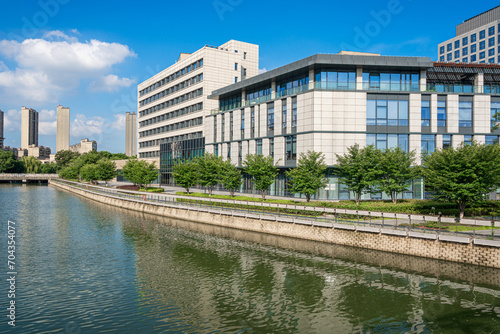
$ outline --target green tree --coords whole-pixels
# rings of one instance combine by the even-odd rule
[[[327,179],[325,177],[327,166],[324,160],[325,160],[324,154],[317,152],[308,150],[306,154],[301,153],[297,164],[297,167],[286,172],[287,177],[291,180],[289,183],[290,187],[289,189],[291,193],[305,194],[307,202],[309,202],[312,195],[316,194],[318,190],[325,187],[327,183]]]
[[[220,177],[221,173],[221,167],[223,163],[222,157],[218,157],[213,154],[208,153],[203,156],[196,159],[196,163],[198,164],[199,176],[199,184],[208,188],[209,196],[211,196],[214,188],[219,182]]]
[[[105,181],[107,186],[108,185],[108,181],[114,178],[117,174],[116,165],[114,161],[107,159],[102,159],[97,162],[97,180]]]
[[[44,174],[52,174],[57,172],[57,164],[55,163],[50,163],[46,164],[42,164],[40,172]]]
[[[235,191],[239,190],[242,182],[241,174],[241,170],[236,167],[235,165],[231,164],[231,160],[227,160],[222,163],[221,167],[221,171],[219,181],[224,187],[225,189],[229,191],[231,197],[234,197]]]
[[[380,158],[381,152],[371,145],[361,149],[358,144],[348,147],[348,152],[341,156],[336,153],[337,161],[337,166],[340,179],[346,185],[348,189],[354,193],[356,204],[359,204],[361,196],[372,191],[372,187],[376,185],[381,173],[378,165]]]
[[[14,153],[10,151],[6,151],[0,150],[0,173],[20,173],[24,171],[24,166],[21,162],[17,160]]]
[[[125,165],[122,169],[122,174],[129,180],[135,184],[145,188],[147,191],[147,185],[158,178],[158,170],[153,162],[149,164],[145,160],[130,159]]]
[[[70,163],[72,161],[80,155],[78,152],[74,152],[69,150],[62,150],[58,152],[57,152],[55,156],[55,158],[58,169],[60,169],[68,166]]]
[[[33,156],[24,156],[21,161],[24,165],[25,169],[27,173],[40,173],[42,165],[41,161],[36,158]]]
[[[188,194],[190,193],[190,189],[198,183],[199,177],[199,170],[198,165],[195,161],[192,160],[183,162],[179,161],[173,166],[173,172],[172,174],[174,178],[175,183],[185,188]]]
[[[96,164],[86,164],[80,168],[80,175],[82,179],[91,183],[95,183],[95,182],[98,178],[98,165]]]
[[[273,157],[269,156],[265,157],[260,155],[254,154],[250,154],[246,156],[244,163],[244,171],[252,176],[255,187],[255,189],[260,191],[264,202],[266,193],[271,185],[275,180],[278,174],[278,170],[275,166],[273,162]]]
[[[110,159],[113,160],[122,160],[130,158],[125,154],[123,153],[112,153]]]
[[[432,197],[438,199],[456,203],[460,213],[460,220],[464,217],[465,208],[468,204],[484,200],[486,194],[497,189],[500,185],[500,146],[479,144],[473,141],[469,146],[463,143],[457,148],[449,148],[429,153],[423,155],[422,172],[425,179],[425,186],[431,193]]]
[[[78,179],[79,175],[79,171],[76,167],[72,166],[68,166],[63,168],[58,171],[59,176],[64,179],[72,179],[70,180]]]
[[[378,186],[380,190],[391,196],[393,204],[397,202],[397,194],[405,191],[412,181],[415,176],[414,168],[411,167],[415,160],[415,151],[408,153],[399,147],[394,148],[386,149],[381,155],[379,166],[381,172],[381,176],[378,180]]]

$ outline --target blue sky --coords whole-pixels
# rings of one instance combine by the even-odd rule
[[[455,26],[466,19],[499,5],[496,1],[483,0],[474,3],[461,1],[447,2],[405,0],[371,1],[279,1],[273,2],[256,0],[150,1],[141,4],[137,1],[22,0],[3,2],[0,24],[0,108],[5,114],[5,145],[20,147],[20,111],[22,106],[31,107],[40,112],[39,145],[48,146],[55,152],[55,108],[60,104],[71,109],[71,145],[84,138],[97,140],[99,150],[124,153],[124,115],[126,111],[136,111],[137,84],[174,63],[180,52],[193,52],[206,44],[219,46],[231,38],[260,45],[260,69],[269,70],[317,53],[336,53],[343,49],[401,56],[427,56],[436,61],[437,44],[455,36]]]

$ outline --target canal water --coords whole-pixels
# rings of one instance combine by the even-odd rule
[[[500,333],[500,270],[452,263],[246,232],[122,210],[75,196],[48,186],[1,184],[0,189],[0,276],[0,333]],[[8,220],[15,224],[15,298],[9,297],[8,266]],[[15,327],[9,325],[9,302],[15,300]]]

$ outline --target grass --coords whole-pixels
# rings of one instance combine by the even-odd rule
[[[148,190],[147,191],[143,188],[142,188],[138,191],[145,192],[160,193],[164,192],[164,189],[162,188],[150,187],[146,189]]]

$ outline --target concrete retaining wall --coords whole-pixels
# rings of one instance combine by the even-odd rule
[[[336,228],[279,222],[255,218],[227,215],[217,210],[216,213],[196,211],[165,206],[157,203],[150,203],[110,197],[67,186],[57,182],[52,182],[51,185],[99,202],[126,209],[142,212],[231,228],[309,240],[403,254],[496,268],[500,268],[500,248],[476,243],[466,243],[433,239],[417,238],[407,236],[376,233],[369,231],[355,231]]]

